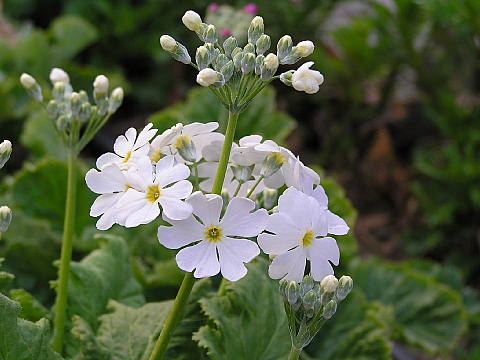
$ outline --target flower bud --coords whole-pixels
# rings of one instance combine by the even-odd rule
[[[55,100],[60,103],[64,101],[65,97],[66,85],[66,83],[62,82],[56,82],[54,85],[53,89],[52,94]]]
[[[264,161],[260,174],[265,177],[268,177],[276,173],[286,161],[286,159],[284,155],[279,152],[272,152],[267,155],[267,156]]]
[[[334,293],[336,290],[338,286],[338,279],[333,275],[326,275],[328,276],[324,277],[320,284],[321,288],[321,291],[325,293]]]
[[[63,70],[59,68],[53,68],[50,73],[50,75],[49,77],[53,85],[54,85],[59,82],[62,82],[66,84],[69,84],[70,80],[68,74]]]
[[[255,60],[255,73],[256,75],[260,75],[262,69],[265,56],[263,55],[258,55]]]
[[[120,87],[116,87],[112,92],[109,101],[109,107],[108,112],[109,114],[113,114],[121,105],[123,101],[124,96],[124,92],[122,88]]]
[[[210,68],[205,68],[199,72],[196,79],[199,84],[206,87],[211,86],[223,86],[224,82],[224,78],[222,74]]]
[[[80,90],[78,93],[80,97],[80,100],[82,104],[88,102],[89,100],[87,92],[83,90]]]
[[[250,53],[255,54],[255,46],[253,44],[249,43],[245,45],[243,49],[243,53]]]
[[[295,71],[294,70],[290,70],[286,72],[281,74],[280,77],[280,81],[287,85],[288,86],[292,86],[292,78]]]
[[[271,79],[273,77],[277,70],[279,65],[278,58],[275,54],[271,53],[266,56],[260,69],[261,71],[261,77],[262,81],[266,81]]]
[[[330,319],[335,313],[337,309],[337,303],[335,300],[331,300],[324,306],[322,316],[325,319]]]
[[[243,57],[242,59],[241,68],[243,74],[245,75],[251,72],[251,71],[255,69],[255,55],[252,53],[246,53]]]
[[[207,50],[209,59],[209,64],[214,62],[219,54],[220,54],[220,52],[215,46],[213,43],[205,43],[205,45],[204,45]]]
[[[313,289],[314,289],[315,283],[315,282],[312,276],[310,275],[306,275],[302,281],[301,286],[304,294]]]
[[[172,52],[174,51],[177,46],[177,44],[176,40],[172,37],[168,35],[162,35],[160,38],[160,43],[162,47],[165,51]]]
[[[247,181],[252,180],[252,173],[255,165],[249,166],[232,165],[231,168],[233,172],[235,178],[238,182],[243,183]]]
[[[191,10],[187,10],[189,11],[186,11],[182,18],[183,23],[189,30],[193,31],[197,31],[202,23],[202,20],[199,14]]]
[[[196,63],[200,71],[206,68],[207,68],[210,63],[209,58],[208,50],[205,46],[201,46],[197,48],[196,55]]]
[[[219,54],[215,60],[215,61],[213,65],[215,70],[220,71],[223,66],[229,62],[229,58],[224,54]]]
[[[277,44],[277,55],[278,59],[281,64],[283,60],[287,55],[289,55],[292,50],[293,45],[293,41],[289,35],[286,35],[281,38],[280,39]]]
[[[196,162],[197,158],[197,154],[195,145],[192,141],[190,137],[186,136],[182,136],[177,139],[175,143],[175,147],[182,158],[187,161],[192,162]]]
[[[96,107],[91,106],[91,104],[87,102],[81,105],[79,112],[78,117],[81,122],[85,122],[90,119],[91,116],[95,108]]]
[[[57,119],[56,124],[56,126],[59,131],[64,131],[69,125],[69,120],[66,115],[62,115]]]
[[[98,75],[95,79],[93,84],[94,90],[94,95],[95,99],[107,97],[109,84],[109,81],[107,77],[103,75]]]
[[[296,49],[296,50],[302,58],[306,57],[312,54],[314,50],[314,45],[312,41],[306,40],[308,41],[302,41],[297,44]]]
[[[9,160],[12,150],[12,145],[10,141],[9,140],[5,140],[1,143],[0,144],[0,169],[4,167],[5,163]]]
[[[73,117],[77,118],[79,114],[80,108],[82,104],[81,102],[80,95],[76,92],[72,92],[72,93],[70,96],[70,102],[71,110]]]
[[[205,42],[212,43],[216,43],[218,40],[218,33],[215,26],[213,25],[208,25],[204,34]]]
[[[30,96],[35,100],[39,102],[43,102],[43,97],[41,87],[31,75],[24,73],[20,76],[20,81],[22,85],[27,91]]]
[[[317,299],[317,295],[315,291],[314,290],[310,290],[306,292],[302,299],[302,304],[305,310],[313,309],[316,301]]]
[[[349,276],[342,276],[339,280],[337,289],[336,290],[336,297],[338,301],[343,301],[351,291],[353,287],[353,281],[351,277]]]
[[[227,82],[228,82],[233,75],[235,68],[234,64],[232,60],[230,60],[220,69],[220,73],[224,76],[224,81]]]
[[[238,53],[242,53],[244,51],[239,47],[237,47],[233,49],[231,55],[232,61],[233,59]]]
[[[47,111],[50,117],[53,119],[57,118],[57,117],[59,114],[60,110],[58,104],[55,100],[50,100],[47,106]]]
[[[263,55],[269,49],[271,45],[271,41],[270,36],[264,34],[259,37],[259,38],[256,42],[256,51],[258,55]]]
[[[262,193],[263,204],[263,208],[269,210],[273,208],[277,202],[278,198],[278,193],[277,189],[265,188]]]
[[[242,62],[244,55],[243,51],[238,51],[240,52],[236,52],[234,56],[232,52],[232,57],[234,64],[234,66],[237,71],[241,70],[242,64]]]
[[[290,304],[290,305],[294,305],[297,301],[299,297],[299,288],[298,284],[294,281],[290,281],[288,285],[286,290],[287,300]]]
[[[235,37],[234,36],[230,36],[224,41],[223,46],[224,51],[226,56],[230,56],[231,55],[233,50],[237,47],[237,41]]]
[[[258,16],[256,16],[251,22],[248,31],[248,42],[254,45],[259,38],[264,32],[264,22],[262,17]]]
[[[1,206],[0,209],[0,233],[5,232],[6,232],[11,222],[12,218],[12,213],[10,208],[6,206]]]
[[[285,279],[281,279],[279,283],[279,291],[283,298],[286,300],[286,293],[287,287],[289,283],[289,281]]]

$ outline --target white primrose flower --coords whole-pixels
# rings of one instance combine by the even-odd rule
[[[194,277],[199,278],[213,276],[221,272],[222,276],[231,281],[237,281],[246,275],[247,269],[244,264],[249,262],[259,255],[260,251],[256,243],[245,238],[255,237],[264,230],[269,215],[265,209],[255,210],[255,203],[251,200],[244,198],[233,198],[228,205],[225,213],[220,220],[224,200],[218,195],[212,194],[205,195],[200,192],[195,192],[187,201],[193,208],[193,216],[181,221],[166,220],[173,226],[160,226],[158,230],[158,237],[161,244],[171,249],[183,248],[176,256],[177,265],[183,270],[189,272],[195,270]],[[191,246],[186,245],[197,243]]]
[[[144,156],[148,155],[150,147],[149,142],[155,135],[158,129],[152,129],[153,124],[149,122],[145,127],[137,136],[137,130],[133,128],[129,128],[124,135],[119,136],[114,143],[114,153],[109,152],[102,155],[97,159],[96,166],[100,169],[107,164],[114,163],[121,165],[122,169],[125,169],[132,165],[135,161]]]
[[[324,77],[320,72],[309,69],[315,63],[310,61],[302,65],[293,73],[292,78],[292,86],[298,91],[303,91],[309,94],[313,94],[319,91],[319,87],[324,81]]]
[[[261,164],[264,160],[266,156],[266,152],[262,151],[256,149],[257,146],[261,144],[262,140],[262,136],[258,135],[250,135],[244,137],[239,140],[239,146],[233,149],[232,150],[232,160],[237,164],[241,166],[249,166],[257,164]]]
[[[154,138],[150,145],[150,149],[148,154],[152,162],[158,162],[163,156],[168,155],[173,155],[172,148],[171,146],[174,138],[180,134],[183,127],[183,125],[179,123],[172,127],[173,128],[168,129],[161,134]]]
[[[328,226],[326,214],[321,208],[317,200],[290,186],[280,197],[278,204],[278,213],[271,214],[265,230],[269,233],[262,233],[258,238],[258,244],[265,253],[275,256],[269,268],[269,274],[271,278],[276,279],[284,278],[292,281],[301,282],[304,276],[306,261],[310,260],[312,277],[319,282],[326,276],[334,273],[331,263],[338,266],[340,254],[338,246],[335,239],[327,236],[328,232]]]
[[[139,182],[137,188],[129,188],[124,195],[118,202],[116,206],[117,215],[117,222],[126,227],[133,227],[151,222],[160,215],[160,207],[165,215],[170,218],[176,220],[181,220],[186,218],[191,215],[193,207],[182,200],[187,198],[191,193],[193,188],[192,184],[187,180],[190,174],[189,168],[183,164],[175,164],[175,160],[173,156],[166,156],[156,163],[154,169],[149,157],[145,157],[140,160],[136,169]]]

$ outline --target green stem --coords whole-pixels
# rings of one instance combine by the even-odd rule
[[[170,339],[178,323],[181,319],[191,291],[193,287],[195,280],[193,273],[186,273],[174,302],[172,309],[168,315],[159,337],[156,342],[153,350],[149,358],[151,360],[162,360],[166,350]],[[213,193],[220,195],[221,193],[232,146],[238,117],[239,113],[229,112],[229,117],[225,139],[213,189]]]
[[[233,197],[236,197],[238,194],[243,184],[243,183],[239,181],[236,189],[233,195]]]
[[[246,197],[249,198],[253,194],[255,190],[258,186],[260,182],[264,179],[264,176],[263,175],[259,177],[253,186],[248,193]]]
[[[59,276],[55,309],[53,347],[60,355],[63,351],[64,334],[65,330],[68,289],[68,284],[70,269],[70,265],[72,254],[72,243],[75,221],[76,194],[77,182],[77,176],[76,153],[69,149],[68,158],[68,179],[66,199],[64,224],[62,246],[59,272]]]
[[[288,359],[289,360],[298,360],[300,358],[301,350],[297,349],[296,347],[292,345]]]

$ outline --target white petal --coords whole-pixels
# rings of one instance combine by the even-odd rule
[[[87,173],[85,178],[87,185],[91,191],[100,194],[110,193],[122,191],[125,191],[126,189],[125,179],[120,169],[115,164],[111,164],[104,167],[101,172],[94,169],[90,169]]]
[[[327,217],[328,229],[328,233],[336,235],[344,235],[348,233],[349,229],[349,227],[343,219],[339,216],[335,214],[328,210],[326,212]]]
[[[197,278],[209,277],[218,274],[220,270],[220,265],[218,260],[216,248],[215,244],[207,241],[201,241],[200,243],[183,249],[178,252],[176,259],[178,266],[185,271],[190,272],[196,269],[194,275]]]
[[[306,248],[307,250],[309,260],[313,261],[316,259],[322,259],[331,261],[334,265],[338,266],[340,257],[340,252],[339,248],[335,239],[331,237],[323,237],[325,238],[314,239],[312,245]]]
[[[160,185],[162,187],[188,178],[190,174],[190,170],[187,165],[182,164],[178,164],[168,169],[162,170],[159,173],[157,169],[157,171],[155,179],[155,183]]]
[[[305,270],[306,260],[306,256],[305,251],[303,247],[300,246],[296,248],[285,253],[275,257],[269,268],[269,276],[274,279],[279,279],[284,278],[291,281],[302,282]]]
[[[119,163],[123,161],[123,158],[113,153],[109,152],[104,154],[103,154],[98,158],[96,162],[96,166],[98,169],[102,169],[105,165],[112,163]]]
[[[123,157],[125,157],[130,150],[132,152],[135,141],[137,135],[137,131],[133,128],[129,128],[124,135],[118,136],[114,144],[114,149],[115,153]]]
[[[328,205],[328,198],[324,189],[321,185],[317,185],[315,189],[311,191],[309,195],[315,198],[319,204],[322,209],[327,209]]]
[[[163,173],[168,173],[169,170],[174,166],[175,158],[175,157],[170,155],[164,157],[159,161],[156,164],[155,168],[155,172],[157,176],[162,176]]]
[[[104,194],[97,197],[91,207],[90,212],[90,216],[96,217],[104,213],[109,209],[113,208],[119,200],[124,194],[122,193],[116,193],[114,194]]]
[[[213,142],[222,142],[222,145],[224,140],[224,135],[223,134],[214,132],[215,133],[209,133],[197,135],[191,139],[195,145],[196,151],[196,159],[197,161],[201,159],[202,157],[202,152],[205,147],[209,145]]]
[[[263,143],[256,146],[255,145],[255,149],[259,151],[272,152],[278,152],[280,151],[280,147],[273,141],[271,140],[267,140],[263,142]]]
[[[170,186],[161,190],[161,196],[163,196],[171,198],[181,199],[185,199],[191,195],[193,189],[193,185],[188,181],[186,180],[182,180]]]
[[[164,213],[167,217],[173,220],[181,220],[185,219],[191,215],[193,210],[191,205],[183,201],[174,198],[164,197],[160,197],[159,201],[158,201],[161,206]]]
[[[170,249],[177,249],[194,242],[202,240],[203,236],[204,228],[192,215],[186,219],[178,221],[167,219],[173,226],[160,226],[157,233],[159,241],[161,244]]]
[[[316,200],[306,195],[293,187],[289,187],[279,198],[278,205],[279,212],[287,214],[297,226],[298,228],[307,230],[312,228],[313,224],[321,210]]]
[[[268,212],[264,209],[260,209],[252,213],[249,213],[255,209],[255,202],[246,198],[234,197],[230,202],[227,207],[226,211],[220,223],[225,235],[230,236],[240,236],[251,237],[256,236],[264,230],[268,220]]]
[[[213,225],[219,225],[219,219],[220,215],[223,205],[223,201],[221,196],[215,194],[203,195],[201,192],[197,191],[190,196],[186,201],[188,203],[193,207],[193,213],[200,218],[200,219],[206,226]]]
[[[246,146],[256,144],[260,144],[263,138],[259,135],[247,135],[249,136],[245,136],[239,140],[239,145],[242,146]]]
[[[154,126],[152,125],[154,124],[150,123],[145,126],[145,128],[139,133],[138,138],[137,138],[133,147],[134,150],[144,146],[145,145],[154,137],[158,130],[159,129],[150,129]]]
[[[125,220],[125,227],[135,227],[142,224],[146,224],[152,221],[157,218],[160,214],[160,210],[158,204],[155,203],[151,203],[147,201],[143,205],[140,209],[130,214]]]
[[[266,186],[273,189],[277,189],[285,184],[284,176],[282,171],[281,169],[277,171],[272,175],[268,177],[263,180]]]
[[[184,126],[182,130],[182,135],[185,135],[191,137],[197,135],[211,132],[215,130],[220,126],[217,122],[215,122],[203,123],[195,122]]]
[[[277,235],[265,233],[261,233],[258,237],[257,241],[262,250],[267,254],[272,255],[278,255],[282,254],[295,247],[299,245],[302,239],[301,237],[290,237],[283,235]]]
[[[252,241],[244,239],[239,239],[225,238],[217,244],[218,252],[222,276],[231,281],[236,281],[245,276],[247,272],[247,268],[245,267],[244,262],[249,262],[261,253],[257,245]]]

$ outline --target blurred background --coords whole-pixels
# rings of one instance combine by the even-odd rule
[[[195,70],[171,59],[158,44],[159,35],[170,34],[192,52],[200,42],[179,20],[187,9],[194,10],[216,25],[224,35],[244,31],[255,14],[262,15],[273,45],[283,34],[290,34],[294,41],[312,40],[316,47],[311,59],[327,79],[317,95],[305,95],[278,82],[264,92],[264,100],[246,114],[238,135],[258,132],[285,144],[307,164],[328,175],[345,203],[333,206],[349,207],[355,241],[355,263],[374,258],[387,266],[400,266],[453,292],[462,309],[455,318],[440,324],[431,319],[433,328],[410,333],[396,326],[392,332],[401,334],[393,355],[398,359],[480,359],[480,305],[477,292],[480,282],[480,0],[285,0],[279,1],[259,0],[252,4],[242,1],[219,2],[215,4],[202,0],[183,0],[174,6],[168,0],[4,0],[0,5],[0,139],[12,140],[14,153],[1,175],[4,179],[1,194],[17,206],[18,217],[32,212],[32,205],[20,194],[25,186],[35,186],[35,178],[15,189],[30,164],[45,158],[64,159],[60,143],[55,140],[44,111],[29,99],[17,80],[22,72],[28,72],[46,86],[51,67],[61,67],[69,73],[75,88],[91,89],[91,82],[98,73],[108,75],[113,86],[123,86],[127,92],[124,105],[83,154],[87,164],[100,154],[110,150],[115,138],[130,126],[141,127],[149,120],[162,130],[179,121],[222,121],[224,115],[206,89],[196,89]],[[28,249],[19,238],[0,245],[11,267],[25,274],[22,285],[34,291],[36,280],[25,275],[32,269],[16,261],[17,249]],[[370,287],[402,286],[395,282],[380,284],[372,277]],[[41,269],[45,273],[43,279],[52,280],[52,270]],[[424,344],[414,339],[419,333],[426,334]],[[403,304],[407,308],[421,298],[413,298]],[[78,253],[90,246],[80,241]],[[51,293],[37,295],[50,302]]]

